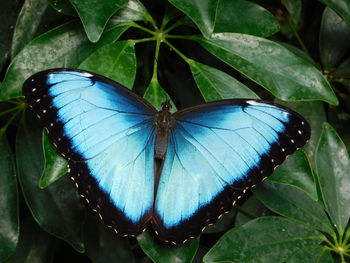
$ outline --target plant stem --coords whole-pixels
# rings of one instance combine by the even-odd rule
[[[154,59],[153,70],[151,82],[156,81],[158,82],[157,76],[158,62],[159,53],[160,47],[162,40],[158,38],[156,42],[156,46]]]
[[[164,33],[168,33],[169,32],[177,27],[182,26],[180,25],[186,24],[182,21],[180,20],[176,22],[172,25],[164,30]]]
[[[0,111],[0,116],[3,116],[11,112],[18,110],[20,107],[21,109],[21,106],[17,104],[16,105],[15,107],[14,107],[1,112]]]
[[[127,41],[131,41],[135,43],[135,44],[145,42],[151,41],[155,41],[156,39],[156,37],[149,37],[151,38],[136,39],[131,39]]]
[[[192,35],[188,36],[184,35],[166,35],[166,38],[169,39],[183,39],[190,40],[194,40],[196,36]]]
[[[180,51],[178,49],[165,39],[164,38],[164,43],[168,45],[171,49],[175,51],[175,53],[177,53],[186,63],[190,63],[191,59],[187,57]]]
[[[149,29],[134,22],[131,22],[127,24],[130,25],[132,27],[134,27],[144,31],[152,35],[155,35],[155,32]]]
[[[24,110],[23,109],[19,107],[19,109],[9,118],[5,124],[5,125],[0,128],[0,137],[2,137],[6,131],[7,128],[13,121],[18,115],[20,113]]]

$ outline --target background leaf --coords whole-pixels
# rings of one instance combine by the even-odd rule
[[[93,53],[85,60],[80,64],[79,68],[85,70],[91,71],[105,76],[114,80],[128,88],[131,89],[133,85],[135,79],[136,71],[136,58],[133,41],[121,41],[109,44],[99,49]]]
[[[291,185],[296,187],[304,191],[311,198],[316,201],[318,200],[317,191],[313,177],[312,171],[306,155],[304,151],[299,149],[292,155],[287,158],[285,162],[278,166],[272,175],[267,179],[270,181],[283,184]]]
[[[322,132],[316,152],[316,163],[317,173],[319,178],[320,186],[326,208],[330,217],[338,230],[342,233],[347,225],[350,215],[350,196],[349,192],[350,184],[350,159],[346,147],[337,133],[329,124],[324,123]],[[332,159],[328,157],[332,155]]]
[[[152,79],[144,94],[143,98],[144,98],[149,102],[159,111],[162,107],[162,103],[166,101],[166,100],[170,100],[171,104],[171,112],[175,112],[176,111],[176,107],[170,97],[164,90],[160,85],[158,81]]]
[[[95,213],[89,212],[88,211],[84,226],[84,240],[87,256],[95,263],[102,263],[111,262],[115,263],[122,262],[135,262],[135,258],[128,244],[127,239],[119,236],[106,226],[100,218]]]
[[[215,262],[283,262],[305,246],[316,245],[322,241],[318,232],[302,225],[281,217],[262,217],[235,228],[226,233],[208,252],[203,259],[204,263]],[[304,262],[308,262],[307,257]]]
[[[326,8],[323,14],[319,37],[320,53],[322,64],[325,69],[330,69],[334,67],[346,53],[349,49],[350,35],[350,25],[347,25],[331,8]]]
[[[75,8],[84,26],[86,33],[88,37],[91,42],[97,42],[101,36],[106,25],[111,16],[124,5],[127,3],[127,0],[106,0],[102,1],[96,0],[88,0],[84,1],[74,0],[70,0],[71,3]]]
[[[48,2],[45,0],[26,0],[23,5],[18,17],[14,31],[11,48],[11,57],[14,58],[23,47],[32,39],[36,32],[40,23],[41,19],[48,7]]]
[[[15,58],[7,70],[3,84],[0,90],[0,100],[5,100],[16,97],[22,96],[22,84],[31,75],[39,71],[51,68],[63,68],[61,67],[73,68],[77,67],[87,56],[100,47],[117,39],[128,27],[124,25],[116,26],[108,31],[97,44],[91,44],[85,35],[81,27],[77,21],[72,21],[47,32],[32,40]]]
[[[331,8],[341,16],[348,25],[350,25],[350,2],[346,0],[319,0]]]
[[[55,238],[46,232],[41,229],[36,223],[31,216],[27,216],[21,223],[21,230],[19,239],[19,243],[15,255],[6,263],[46,263],[51,262],[54,253],[55,243]]]
[[[282,185],[266,182],[253,189],[254,195],[267,207],[274,212],[296,221],[316,230],[330,233],[332,230],[332,226],[326,214],[320,204],[312,200],[304,193],[292,186]]]
[[[190,59],[189,64],[192,74],[201,93],[206,102],[211,101],[223,99],[238,98],[259,98],[254,92],[234,78],[227,74],[217,69],[200,63]]]
[[[250,34],[258,36],[269,36],[277,32],[279,28],[279,26],[272,14],[262,7],[254,3],[242,0],[237,0],[233,1],[227,0],[193,0],[189,1],[185,0],[169,0],[172,4],[191,18],[201,31],[205,37],[210,38],[213,33],[230,32]]]
[[[18,242],[19,234],[19,224],[18,197],[17,184],[14,161],[12,152],[5,136],[0,134],[0,203],[0,216],[1,220],[0,229],[0,261],[5,262],[10,256],[14,254]]]
[[[148,230],[137,237],[138,243],[142,249],[148,256],[152,261],[156,263],[169,262],[169,263],[176,262],[191,263],[197,251],[199,244],[199,240],[198,238],[191,240],[187,241],[185,244],[176,246],[159,241],[159,240],[155,235],[151,235]]]
[[[41,139],[42,129],[38,126],[36,118],[30,114],[25,114],[22,120],[17,136],[16,145],[18,174],[21,187],[25,200],[33,216],[40,226],[48,232],[68,242],[78,251],[84,251],[81,229],[82,213],[83,209],[80,200],[72,183],[69,178],[65,177],[55,183],[44,189],[39,188],[38,183],[44,167],[44,158],[42,150],[42,143]]]
[[[243,34],[216,34],[217,39],[206,40],[199,37],[195,38],[203,47],[216,56],[257,83],[261,85],[279,99],[290,101],[305,100],[323,100],[333,105],[337,105],[338,101],[328,82],[319,71],[307,62],[296,56],[283,47],[274,42],[265,39]]]
[[[43,131],[42,139],[43,151],[44,155],[45,163],[44,169],[39,181],[39,187],[44,188],[48,186],[56,181],[68,172],[67,165],[67,160],[58,154],[56,149],[54,147],[49,140],[47,133]]]

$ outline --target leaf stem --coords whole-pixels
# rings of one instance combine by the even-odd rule
[[[0,117],[5,115],[9,113],[17,110],[23,106],[16,104],[16,106],[1,112],[0,113]]]
[[[19,107],[17,107],[18,110],[9,118],[5,124],[5,125],[0,128],[0,139],[3,136],[6,131],[8,127],[18,115],[20,113],[23,111],[23,108]]]
[[[160,46],[162,42],[162,40],[158,38],[156,42],[156,46],[154,58],[153,70],[151,82],[156,81],[158,82],[157,75],[158,65],[158,61]]]
[[[178,56],[179,55],[186,63],[190,63],[191,61],[191,59],[187,57],[180,51],[178,49],[165,39],[164,38],[164,43],[170,47],[174,52],[175,50],[175,54],[176,52]]]
[[[184,24],[185,24],[185,22],[180,20],[176,21],[175,23],[164,30],[164,33],[167,33],[176,28]]]
[[[194,40],[196,36],[192,35],[186,36],[188,35],[166,35],[166,38],[171,39],[183,39],[190,40]]]
[[[295,37],[296,37],[297,40],[299,44],[303,51],[311,57],[308,51],[299,34],[296,29],[296,26],[293,20],[291,22],[291,27]]]
[[[127,24],[130,25],[132,27],[134,27],[144,31],[152,35],[155,35],[155,32],[145,27],[140,25],[135,22],[131,22]]]
[[[127,41],[131,41],[135,43],[135,44],[144,42],[153,41],[154,41],[158,38],[154,37],[150,37],[150,38],[134,39],[131,39]]]

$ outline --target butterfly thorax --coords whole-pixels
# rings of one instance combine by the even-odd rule
[[[164,160],[167,148],[169,132],[172,126],[173,120],[172,114],[170,112],[171,106],[169,102],[170,101],[165,101],[162,105],[162,109],[157,113],[155,121],[156,131],[155,155],[155,158],[160,160]]]

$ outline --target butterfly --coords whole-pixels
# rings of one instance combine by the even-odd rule
[[[105,223],[123,236],[136,236],[152,225],[154,230],[161,240],[177,244],[198,236],[205,227],[214,223],[224,213],[249,189],[260,182],[272,173],[275,167],[283,162],[286,157],[305,144],[310,136],[310,127],[304,118],[297,113],[280,105],[252,99],[230,99],[211,102],[170,113],[170,102],[164,102],[159,112],[150,103],[111,79],[90,72],[74,69],[50,69],[33,75],[24,82],[23,91],[27,102],[38,116],[51,141],[59,153],[68,159],[68,174],[74,182],[80,195],[85,198],[91,208],[98,213]]]

